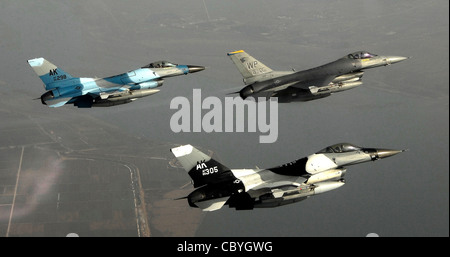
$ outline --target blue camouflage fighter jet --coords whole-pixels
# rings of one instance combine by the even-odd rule
[[[52,107],[60,107],[66,104],[72,104],[79,108],[106,107],[129,103],[139,98],[145,97],[161,91],[158,89],[164,82],[163,78],[198,72],[206,68],[202,66],[186,65],[180,65],[165,61],[154,62],[135,70],[130,71],[126,73],[104,78],[79,78],[73,77],[69,74],[43,58],[36,58],[27,61],[44,83],[44,87],[47,92],[40,97],[42,104]]]

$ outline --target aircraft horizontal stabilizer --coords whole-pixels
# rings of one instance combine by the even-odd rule
[[[214,211],[222,208],[225,204],[229,197],[221,197],[223,198],[218,198],[205,201],[196,202],[195,204],[201,209],[204,211]]]
[[[52,108],[60,107],[64,105],[72,99],[71,97],[67,98],[62,98],[51,100],[46,101],[46,105],[49,107],[54,107]]]

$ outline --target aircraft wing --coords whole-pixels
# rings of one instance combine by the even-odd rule
[[[292,87],[307,90],[309,90],[311,86],[312,87],[321,87],[326,86],[334,80],[336,76],[326,76],[319,79],[317,79],[305,81],[298,82],[289,86]]]

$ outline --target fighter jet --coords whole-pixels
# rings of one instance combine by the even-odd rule
[[[109,77],[101,78],[81,78],[73,77],[69,74],[43,58],[28,59],[29,64],[44,83],[44,88],[48,91],[40,97],[42,104],[52,107],[59,107],[69,103],[79,108],[106,107],[129,103],[139,98],[145,97],[160,92],[157,88],[163,85],[164,78],[197,72],[204,70],[204,66],[184,65],[180,65],[165,61],[154,62],[135,70],[125,73]]]
[[[276,207],[301,201],[311,196],[337,189],[345,184],[344,177],[347,166],[386,158],[400,153],[406,150],[395,150],[359,147],[348,143],[340,143],[325,148],[316,153],[283,165],[268,169],[230,169],[190,145],[179,146],[171,149],[171,151],[192,179],[193,185],[196,189],[187,196],[178,199],[186,198],[190,206],[200,208],[204,211],[215,211],[226,205],[237,210],[247,210],[258,208]]]
[[[363,70],[393,64],[408,59],[407,57],[395,56],[380,56],[364,51],[360,51],[349,54],[333,62],[314,68],[302,71],[274,71],[242,50],[227,53],[237,67],[243,77],[243,81],[246,86],[238,92],[243,99],[251,96],[256,99],[259,97],[278,97],[279,102],[306,101],[312,100],[329,96],[333,93],[344,91],[362,85]]]

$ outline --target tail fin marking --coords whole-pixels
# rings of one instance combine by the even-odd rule
[[[29,65],[31,66],[37,75],[38,75],[45,85],[45,90],[50,90],[59,87],[60,82],[67,80],[72,79],[72,76],[68,73],[64,71],[45,59],[41,57],[42,58],[37,58],[28,60]]]
[[[234,63],[243,77],[245,82],[250,78],[261,76],[261,75],[273,72],[273,70],[259,61],[242,50],[231,52],[227,54],[231,59]]]
[[[184,145],[174,148],[172,148],[171,151],[191,177],[195,188],[208,184],[214,184],[224,182],[232,181],[236,179],[230,169],[218,162],[202,152],[195,148],[191,145]]]

